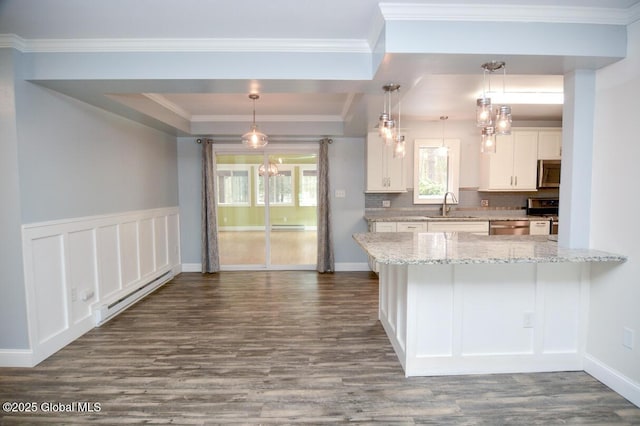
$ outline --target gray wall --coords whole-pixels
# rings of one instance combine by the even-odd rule
[[[17,109],[19,145],[20,190],[22,198],[22,219],[24,223],[173,206],[178,206],[177,150],[175,137],[144,126],[26,81],[19,81],[17,85]]]
[[[17,53],[9,49],[0,49],[0,197],[2,205],[0,211],[0,348],[25,349],[29,347],[23,274],[21,232],[18,157],[18,146],[16,122],[14,90],[14,65]]]
[[[366,223],[363,218],[364,208],[365,145],[364,138],[335,138],[329,150],[330,172],[330,180],[335,258],[337,263],[365,263],[367,259],[363,252],[355,243],[352,238],[353,233],[366,231]],[[201,146],[196,143],[194,138],[178,138],[178,163],[181,222],[180,229],[182,263],[200,264],[200,252],[201,160]],[[336,189],[343,189],[346,193],[346,198],[337,198],[333,197]]]
[[[178,206],[178,182],[176,141],[174,137],[25,81],[21,79],[23,55],[11,49],[0,49],[0,195],[2,202],[0,213],[0,272],[0,349],[27,349],[29,345],[22,257],[21,224],[44,221],[173,206]]]

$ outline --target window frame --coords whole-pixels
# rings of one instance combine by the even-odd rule
[[[303,207],[318,207],[318,169],[317,164],[301,164],[297,165],[299,173],[298,176],[299,183],[298,190],[298,206]],[[303,203],[301,195],[302,195],[303,181],[304,175],[304,171],[312,171],[316,172],[316,187],[314,203],[313,204],[307,203]]]
[[[247,191],[246,195],[247,201],[246,203],[240,203],[236,202],[228,203],[221,203],[219,199],[220,193],[220,189],[218,186],[216,197],[216,201],[217,205],[225,207],[251,207],[252,205],[251,199],[252,187],[252,181],[251,177],[252,171],[252,164],[216,164],[216,171],[215,175],[216,179],[216,185],[220,186],[219,185],[219,177],[218,173],[221,171],[247,171]]]
[[[278,170],[281,171],[287,171],[291,173],[291,203],[278,203],[269,201],[269,206],[296,206],[296,197],[295,199],[296,191],[295,166],[291,164],[277,164]],[[256,184],[255,187],[255,206],[265,206],[267,198],[269,194],[265,195],[265,200],[261,202],[260,199],[260,179],[262,178],[259,173],[259,165],[255,165],[254,170],[254,176]],[[272,184],[270,182],[269,186],[270,190],[272,188]],[[268,177],[271,178],[272,176]]]
[[[446,192],[450,192],[454,194],[456,200],[459,199],[460,154],[460,139],[416,139],[414,142],[414,168],[413,179],[414,177],[413,200],[413,204],[443,204],[445,194],[435,196],[428,198],[420,198],[419,193],[419,185],[420,175],[419,171],[420,163],[420,148],[438,148],[444,146],[448,148],[448,162],[447,185]],[[457,204],[453,200],[449,199],[449,204]]]

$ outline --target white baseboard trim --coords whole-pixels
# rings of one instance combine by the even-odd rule
[[[370,271],[370,268],[367,262],[360,263],[336,263],[335,268],[336,272],[349,271]],[[201,263],[182,263],[182,272],[202,272]]]
[[[33,351],[26,349],[2,349],[0,352],[0,367],[32,367],[35,365],[33,357]]]
[[[202,272],[202,268],[200,263],[183,263],[182,266],[182,272]]]
[[[590,355],[585,355],[584,360],[584,371],[592,376],[628,400],[636,406],[640,407],[640,384],[627,377],[621,373],[603,363],[596,358]]]

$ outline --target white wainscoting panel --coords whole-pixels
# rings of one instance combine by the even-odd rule
[[[139,246],[138,241],[138,222],[133,221],[123,223],[119,226],[119,230],[120,246],[119,244],[120,253],[121,271],[122,275],[121,279],[123,288],[129,287],[139,280],[140,276]]]
[[[102,299],[110,297],[116,292],[122,289],[121,271],[119,249],[118,225],[101,226],[97,230],[97,249],[100,254],[101,260],[98,265],[100,285],[98,289],[98,298]]]
[[[167,278],[180,271],[179,226],[179,214],[177,207],[105,215],[22,225],[23,249],[29,325],[30,350],[19,352],[24,354],[25,360],[12,360],[13,365],[35,365],[91,329],[96,325],[94,313],[102,307],[119,301],[146,286],[145,295],[149,292],[148,284],[162,277],[165,283]]]
[[[67,278],[67,283],[71,289],[70,294],[71,304],[71,321],[75,324],[87,318],[91,317],[92,313],[90,304],[96,301],[98,282],[96,248],[96,229],[89,229],[75,232],[71,232],[67,234],[67,247],[68,261],[65,266],[69,272]]]

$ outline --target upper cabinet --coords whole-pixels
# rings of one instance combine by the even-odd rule
[[[500,136],[496,138],[496,153],[481,155],[481,166],[480,191],[536,191],[538,147],[538,130],[519,130],[513,129],[511,135]]]
[[[393,153],[393,146],[386,146],[377,133],[369,133],[367,139],[367,144],[366,159],[367,163],[366,174],[366,192],[378,192],[382,193],[401,192],[406,192],[406,186],[404,181],[405,169],[405,159],[394,158]]]
[[[547,160],[557,160],[561,159],[562,149],[562,129],[546,129],[538,131],[538,159]]]

